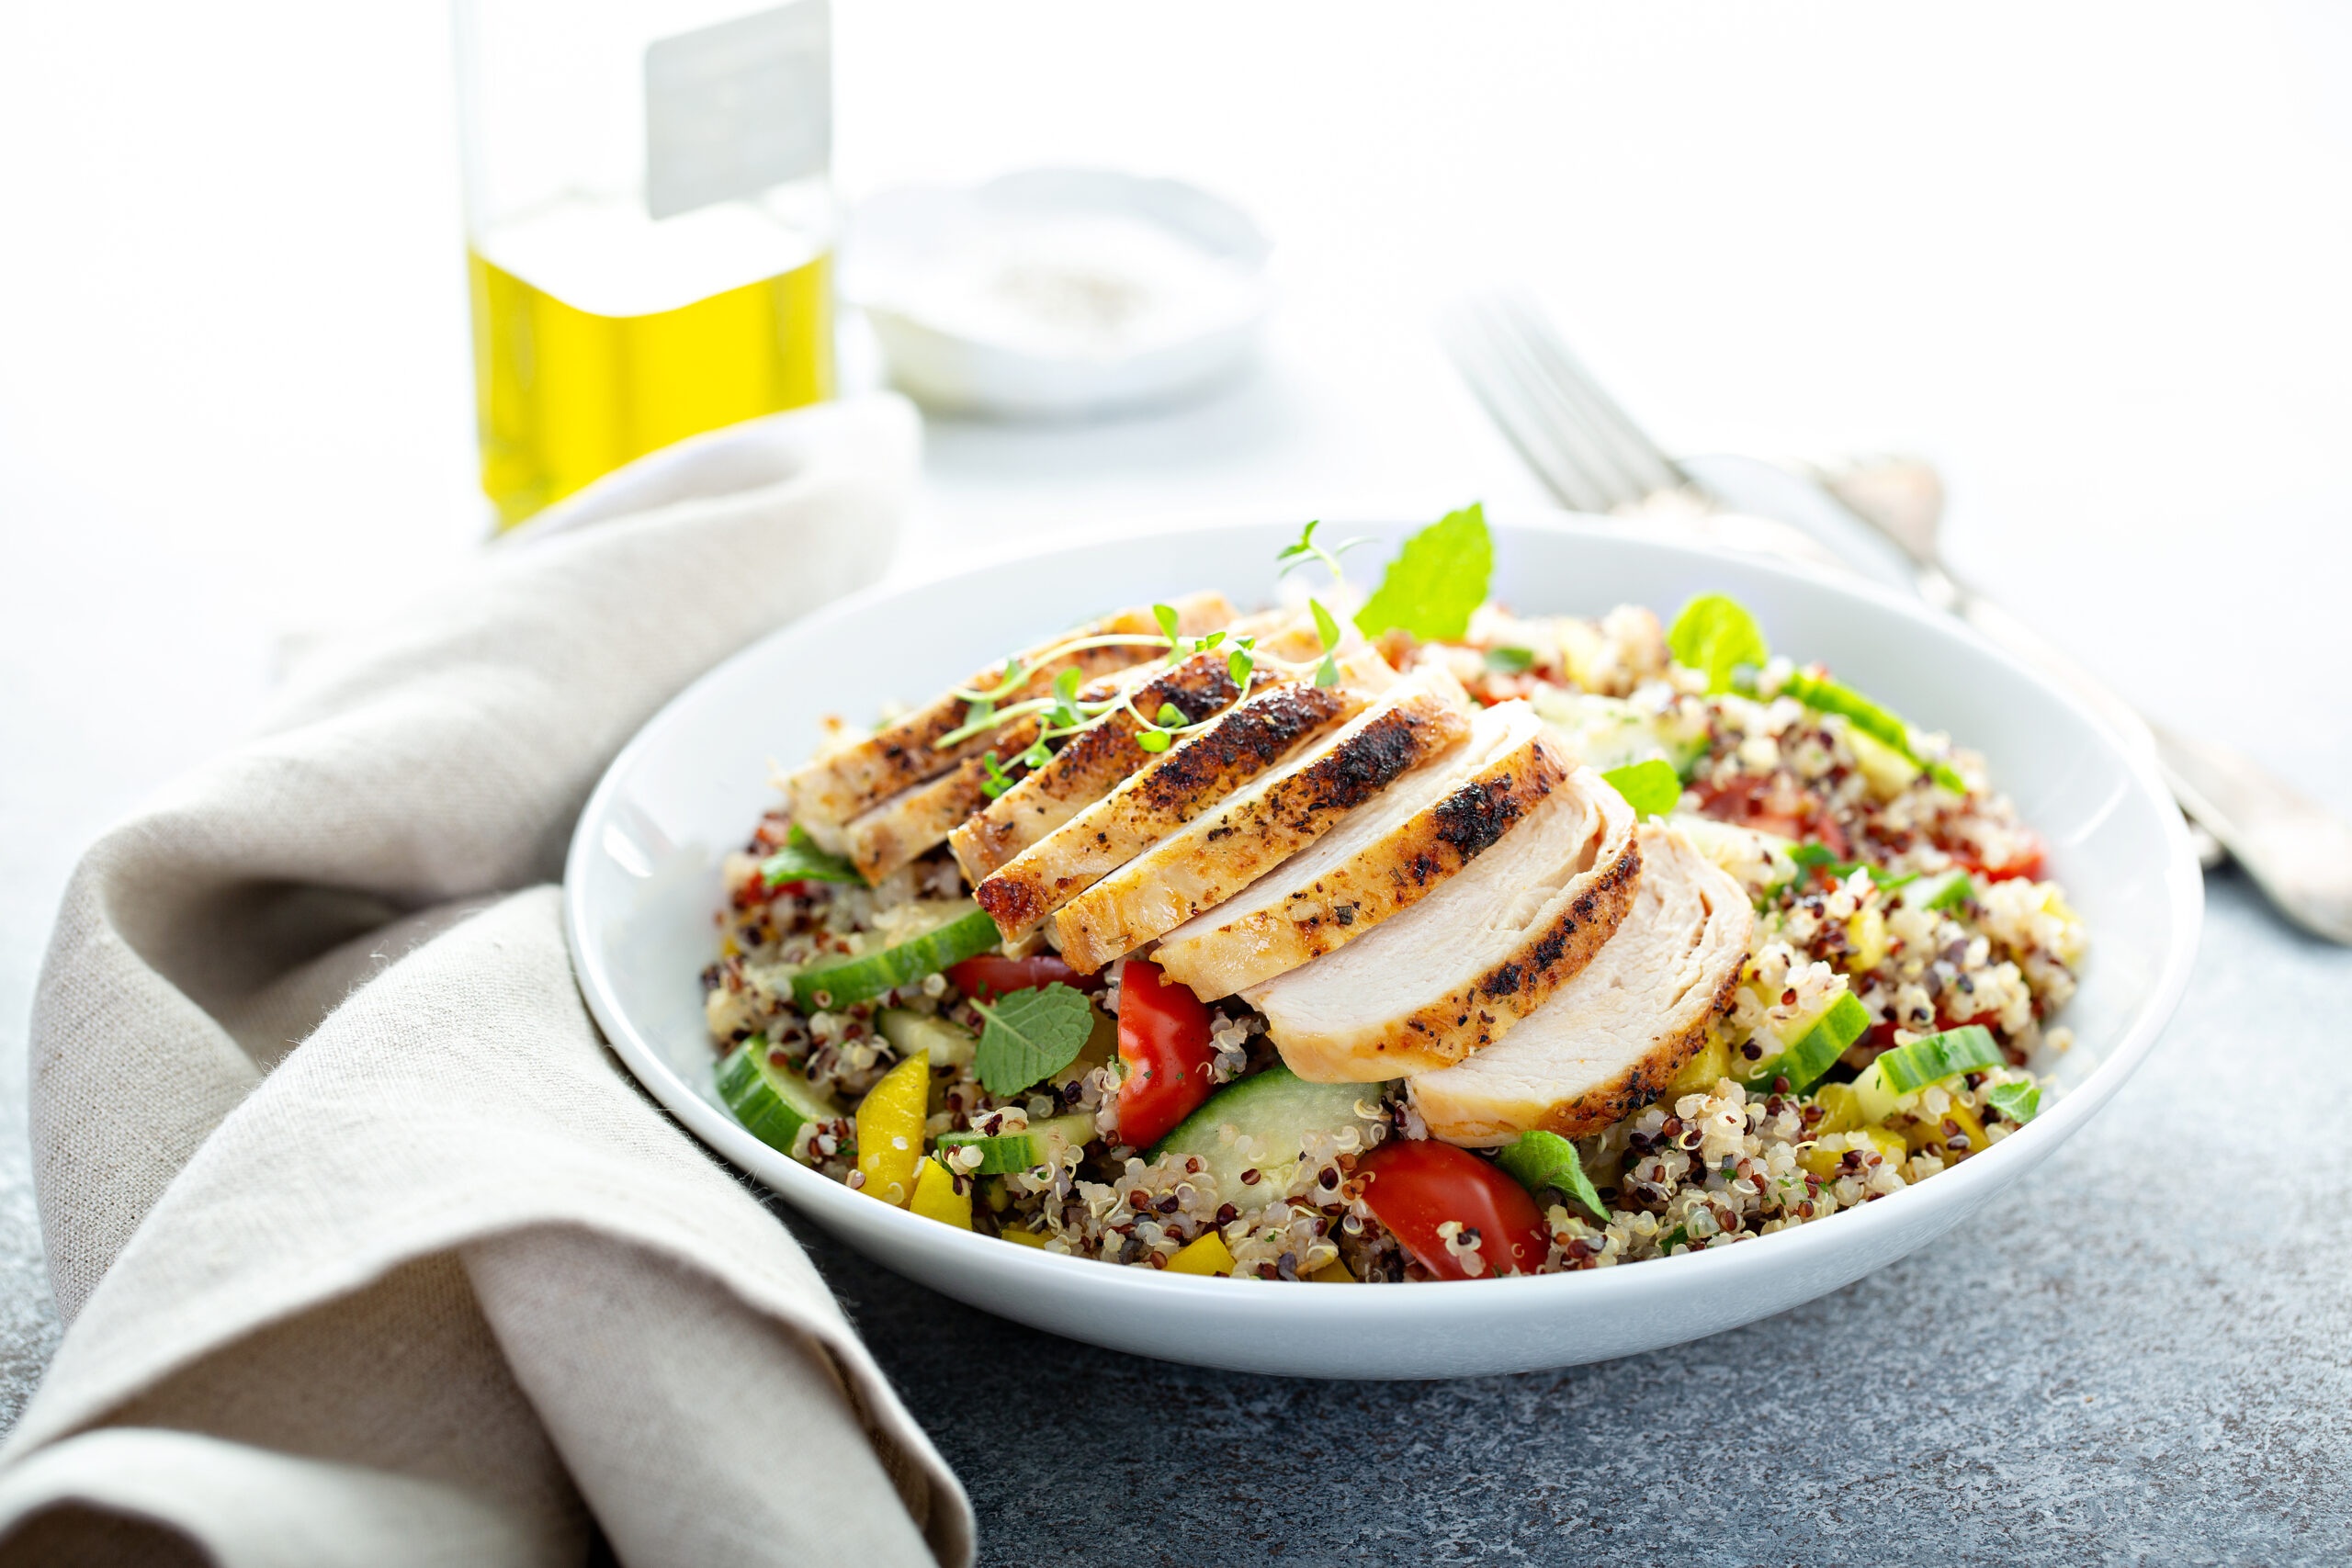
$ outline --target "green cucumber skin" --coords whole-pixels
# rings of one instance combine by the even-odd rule
[[[740,1122],[768,1145],[791,1156],[800,1130],[810,1122],[838,1119],[839,1110],[825,1103],[808,1086],[768,1065],[764,1054],[768,1047],[764,1036],[754,1036],[741,1043],[719,1066],[717,1085],[720,1097]]]
[[[1225,1200],[1243,1208],[1259,1206],[1248,1201],[1254,1189],[1239,1179],[1245,1168],[1290,1165],[1300,1156],[1306,1133],[1360,1125],[1354,1104],[1380,1096],[1382,1086],[1376,1083],[1312,1084],[1279,1064],[1221,1088],[1148,1152],[1150,1160],[1176,1153],[1201,1158]],[[1239,1134],[1273,1148],[1274,1155],[1262,1151],[1245,1158],[1218,1136],[1222,1125],[1230,1122]],[[1271,1194],[1271,1182],[1254,1185],[1259,1201]]]
[[[1743,1085],[1751,1093],[1770,1091],[1776,1078],[1787,1077],[1791,1092],[1803,1093],[1827,1072],[1872,1022],[1868,1011],[1849,989],[1841,993],[1834,1003],[1791,1048],[1763,1066],[1764,1069]]]
[[[793,977],[794,1002],[803,1012],[849,1006],[865,1001],[998,946],[1001,937],[993,920],[985,911],[976,908],[919,937],[876,953],[800,973]]]
[[[983,1153],[980,1166],[969,1168],[954,1163],[947,1167],[955,1174],[976,1176],[1005,1175],[1033,1169],[1048,1162],[1044,1134],[1048,1127],[1058,1126],[1080,1145],[1094,1137],[1090,1117],[1066,1116],[1040,1122],[1030,1130],[1016,1134],[988,1135],[970,1133],[949,1133],[935,1140],[940,1152],[960,1147],[978,1147]]]
[[[1990,1032],[1980,1025],[1967,1025],[1922,1038],[1886,1053],[1878,1059],[1883,1083],[1898,1094],[1907,1094],[1962,1073],[2007,1064]]]

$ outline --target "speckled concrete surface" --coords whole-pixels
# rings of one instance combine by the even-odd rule
[[[1204,1371],[1077,1346],[973,1312],[870,1266],[799,1225],[900,1388],[973,1493],[985,1563],[1011,1565],[1535,1562],[1721,1565],[2341,1562],[2352,1546],[2352,1157],[2343,998],[2352,988],[2352,953],[2287,934],[2233,874],[2215,879],[2199,971],[2177,1022],[2139,1076],[2061,1154],[1934,1248],[1795,1312],[1674,1350],[1566,1371],[1427,1384],[1326,1383]]]

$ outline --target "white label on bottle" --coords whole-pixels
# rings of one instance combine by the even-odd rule
[[[828,0],[797,0],[792,4],[655,41],[645,51],[646,202],[650,217],[659,220],[716,203],[750,196],[775,185],[824,172],[829,164],[831,119],[830,16]]]

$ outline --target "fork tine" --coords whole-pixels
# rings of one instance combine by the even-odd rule
[[[1620,470],[1644,495],[1688,484],[1688,478],[1607,392],[1569,349],[1538,303],[1523,292],[1514,290],[1498,297],[1497,310],[1511,325],[1564,400],[1577,406]]]
[[[1588,477],[1583,465],[1561,446],[1559,423],[1548,416],[1527,389],[1524,372],[1510,364],[1491,328],[1472,306],[1446,310],[1439,321],[1441,342],[1472,394],[1528,467],[1562,503],[1575,510],[1598,513],[1609,511],[1611,502]]]
[[[1638,502],[1654,488],[1639,469],[1616,456],[1617,434],[1596,419],[1542,353],[1524,323],[1492,304],[1483,313],[1488,336],[1528,403],[1590,490],[1599,492],[1604,511]]]

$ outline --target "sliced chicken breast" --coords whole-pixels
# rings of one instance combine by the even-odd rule
[[[1478,713],[1464,741],[1404,777],[1313,844],[1236,896],[1171,931],[1155,949],[1154,961],[1205,1000],[1233,995],[1358,939],[1432,892],[1500,839],[1566,777],[1572,765],[1545,737],[1542,721],[1525,701],[1509,701]]]
[[[1002,743],[993,732],[981,732],[945,748],[936,743],[968,722],[969,705],[949,693],[866,738],[830,752],[792,773],[785,782],[796,820],[821,848],[846,853],[844,825],[903,791],[941,773]],[[1065,644],[1091,637],[1157,637],[1160,630],[1149,607],[1126,610],[1026,649],[1014,660],[1034,666],[1024,682],[999,705],[1050,694],[1056,675],[1070,667],[1091,678],[1144,662],[1156,651],[1142,642],[1055,652]],[[1204,592],[1177,602],[1180,633],[1196,637],[1231,623],[1234,612],[1221,594]],[[1005,678],[1003,665],[978,672],[963,684],[966,690],[991,690]]]
[[[990,802],[986,792],[990,774],[982,757],[967,758],[946,773],[899,794],[845,825],[842,831],[843,852],[871,885],[929,851]],[[992,752],[1017,760],[999,765],[1010,775],[1020,780],[1023,772],[1016,758],[1035,741],[1041,728],[1037,719],[1031,716],[998,729]]]
[[[1640,830],[1644,872],[1634,908],[1592,963],[1502,1040],[1457,1065],[1412,1078],[1408,1092],[1434,1136],[1469,1146],[1499,1146],[1533,1129],[1576,1138],[1600,1130],[1653,1100],[1704,1043],[1713,1020],[1727,1009],[1748,953],[1755,915],[1742,888],[1677,830],[1654,823]]]
[[[1469,701],[1451,675],[1438,671],[1400,681],[1349,724],[1271,774],[1228,795],[1072,899],[1053,919],[1061,956],[1080,973],[1091,973],[1221,902],[1314,840],[1403,775],[1462,739],[1469,730]]]
[[[1318,688],[1310,678],[1283,681],[1232,707],[975,886],[974,896],[1008,940],[1018,938],[1071,899],[1221,801],[1359,713],[1397,680],[1384,660],[1367,648],[1350,657],[1336,685]]]
[[[1228,654],[1221,649],[1197,653],[1135,686],[1128,705],[1068,740],[1050,761],[1029,774],[953,831],[949,843],[967,880],[976,886],[1156,759],[1135,741],[1144,726],[1140,716],[1156,716],[1164,704],[1175,706],[1189,723],[1199,723],[1229,705],[1243,694],[1228,671]],[[1098,702],[1126,689],[1115,677],[1080,690],[1081,699]],[[1271,669],[1252,671],[1251,691],[1263,690],[1280,679]]]
[[[1444,1067],[1501,1039],[1589,962],[1620,925],[1643,877],[1633,812],[1620,794],[1592,771],[1577,767],[1498,842],[1415,905],[1349,944],[1241,994],[1269,1019],[1268,1034],[1295,1074],[1313,1082],[1377,1081]]]

